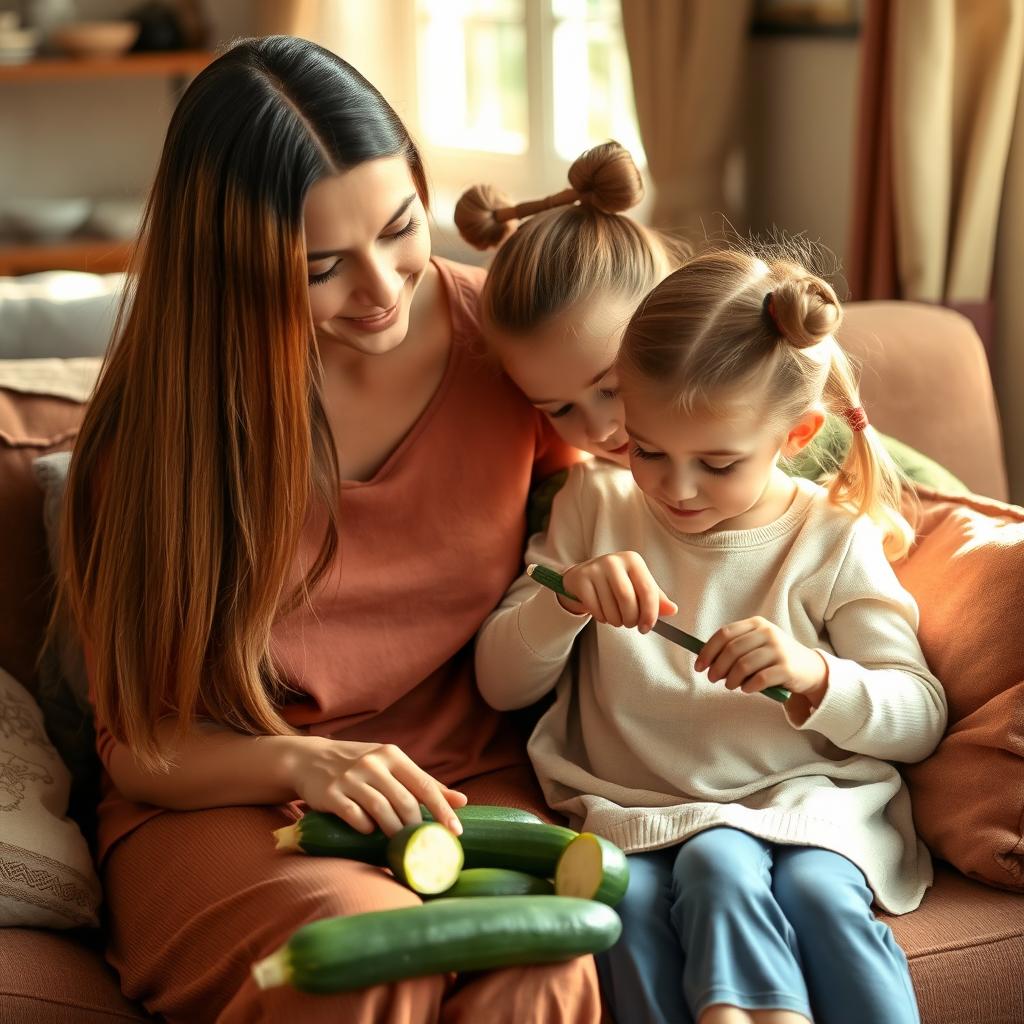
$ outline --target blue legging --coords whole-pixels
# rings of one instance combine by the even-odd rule
[[[677,847],[629,856],[630,882],[626,897],[618,906],[624,932],[615,947],[597,958],[602,987],[617,1024],[692,1024],[708,1006],[726,1003],[746,1009],[786,1009],[801,1013],[818,1024],[920,1024],[906,958],[887,926],[871,914],[872,895],[859,868],[843,856],[821,849],[769,843],[732,828],[718,827],[699,834]]]

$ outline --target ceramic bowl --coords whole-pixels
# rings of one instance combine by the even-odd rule
[[[89,198],[70,198],[3,198],[0,202],[0,222],[5,232],[27,240],[40,241],[56,241],[76,232],[87,221],[93,205]]]
[[[126,53],[136,41],[140,28],[137,22],[125,20],[76,22],[59,25],[53,28],[48,37],[49,44],[57,50],[75,57],[114,57]]]

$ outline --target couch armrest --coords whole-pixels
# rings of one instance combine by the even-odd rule
[[[993,387],[983,346],[967,318],[941,307],[906,301],[849,303],[845,307],[846,318],[838,336],[845,349],[861,364],[861,395],[871,420],[878,429],[900,439],[944,465],[975,492],[1007,501],[1008,487],[1001,433]]]

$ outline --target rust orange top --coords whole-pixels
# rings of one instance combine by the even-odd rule
[[[371,480],[342,484],[339,558],[312,596],[312,607],[301,607],[282,618],[273,631],[273,650],[283,677],[298,694],[282,711],[289,723],[308,732],[340,739],[394,743],[438,780],[453,785],[480,773],[526,761],[522,740],[510,723],[484,703],[475,684],[472,647],[476,630],[521,570],[526,528],[525,511],[529,485],[578,457],[558,439],[546,421],[483,354],[477,307],[485,272],[434,258],[450,302],[453,338],[449,363],[435,395],[414,426]],[[161,809],[124,800],[106,777],[99,812],[98,855]],[[319,547],[324,523],[312,520],[306,531],[296,564],[309,564]],[[97,721],[97,750],[106,766],[117,741]]]

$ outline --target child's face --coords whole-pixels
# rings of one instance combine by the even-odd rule
[[[743,529],[767,524],[782,514],[789,501],[791,486],[776,465],[781,453],[792,454],[806,443],[799,427],[797,441],[792,433],[767,426],[760,401],[726,404],[720,409],[689,414],[667,404],[641,383],[630,381],[622,391],[630,442],[630,466],[636,482],[661,520],[678,532],[696,534],[715,529]],[[820,423],[820,414],[814,413],[804,432],[812,437]]]
[[[491,329],[487,335],[506,373],[535,406],[548,416],[559,435],[570,445],[625,466],[629,466],[628,445],[615,363],[622,336],[636,303],[623,298],[593,298],[559,314],[525,336],[513,336]]]

